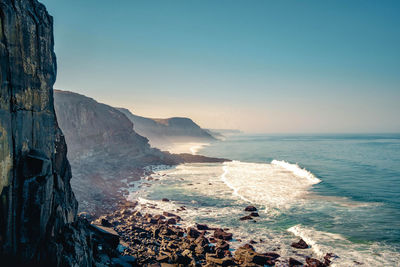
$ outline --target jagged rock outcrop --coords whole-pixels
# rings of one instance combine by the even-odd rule
[[[211,142],[217,140],[208,130],[203,129],[192,120],[189,118],[177,117],[165,119],[157,119],[142,117],[131,113],[128,109],[122,108],[117,108],[123,113],[133,122],[135,131],[139,134],[148,138],[150,142],[153,146],[161,148],[168,147],[170,144],[182,142]]]
[[[57,124],[53,103],[53,92],[52,88],[56,78],[56,59],[53,49],[53,20],[42,4],[35,0],[0,0],[0,266],[91,266],[93,262],[92,243],[87,224],[77,219],[77,203],[70,185],[71,174],[70,166],[66,157],[67,150],[63,135]]]

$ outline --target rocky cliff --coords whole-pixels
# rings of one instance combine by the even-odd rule
[[[129,182],[137,180],[143,175],[143,167],[156,164],[176,164],[183,161],[149,146],[148,139],[137,134],[133,129],[133,124],[123,113],[112,107],[98,102],[91,98],[75,93],[65,91],[55,90],[55,108],[60,126],[64,133],[69,147],[68,156],[71,162],[73,175],[72,184],[82,211],[88,211],[100,214],[116,205],[118,201],[123,199],[123,192],[120,188],[126,188]]]
[[[94,212],[99,215],[116,207],[117,203],[123,200],[130,183],[139,179],[144,173],[143,167],[162,164],[171,165],[187,162],[219,162],[225,160],[211,158],[195,155],[182,154],[178,155],[163,152],[158,149],[150,147],[148,139],[134,132],[134,124],[121,112],[115,108],[98,102],[91,98],[79,94],[66,91],[55,90],[55,108],[60,126],[65,135],[69,149],[68,156],[71,162],[73,178],[71,183],[80,205],[82,211]]]
[[[183,142],[211,142],[217,139],[208,132],[209,131],[203,129],[192,120],[189,118],[177,117],[165,119],[155,119],[138,116],[131,113],[128,109],[117,108],[122,112],[133,122],[135,131],[139,134],[147,137],[152,145],[159,148],[168,147],[169,144]]]
[[[35,0],[0,0],[0,266],[91,266],[93,262],[92,243],[88,227],[84,222],[77,219],[77,203],[70,185],[71,174],[70,166],[66,157],[67,150],[63,135],[58,126],[53,105],[53,92],[52,88],[56,78],[56,59],[53,49],[53,20],[42,4]]]

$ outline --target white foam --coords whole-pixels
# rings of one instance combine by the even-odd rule
[[[276,209],[290,208],[293,204],[301,202],[306,200],[305,196],[312,185],[321,181],[311,173],[295,164],[291,164],[274,160],[271,164],[265,163],[247,163],[238,161],[228,162],[224,163],[221,179],[227,186],[233,190],[233,195],[237,196],[244,201],[266,206],[267,211],[272,211]]]
[[[157,200],[149,200],[154,197],[154,193],[146,193],[149,188],[143,188],[135,197],[139,202],[138,208],[145,212],[156,214],[166,211],[179,215],[184,219],[181,223],[183,227],[191,226],[196,222],[218,227],[228,227],[236,239],[242,239],[237,242],[232,242],[231,247],[236,248],[248,242],[253,239],[257,241],[261,238],[265,241],[253,245],[260,252],[272,251],[276,250],[283,258],[294,257],[304,262],[304,258],[300,256],[299,251],[290,247],[291,242],[297,241],[300,236],[312,247],[305,254],[321,260],[326,253],[333,253],[341,257],[334,260],[332,266],[357,266],[354,261],[362,262],[364,266],[398,266],[400,255],[396,250],[378,243],[370,243],[360,244],[349,241],[342,235],[315,230],[314,228],[297,225],[290,228],[286,232],[272,227],[263,227],[264,223],[272,222],[278,218],[270,216],[274,211],[283,212],[282,208],[292,207],[298,204],[308,208],[319,207],[331,202],[331,199],[326,200],[322,198],[315,202],[315,197],[310,197],[309,189],[317,182],[311,173],[295,164],[286,163],[290,166],[284,164],[262,163],[248,163],[236,161],[224,164],[216,163],[184,164],[176,167],[159,171],[152,175],[156,180],[148,182],[161,186],[168,185],[168,189],[176,187],[184,191],[187,198],[182,202],[171,197],[169,202],[163,202],[160,195]],[[262,215],[256,219],[258,223],[242,222],[237,219],[244,215],[242,201],[257,203],[257,207],[265,206],[269,216]],[[201,201],[197,196],[206,196],[225,201],[231,200],[227,206],[218,205],[212,206],[208,205],[203,207]],[[191,200],[195,200],[200,203],[192,203]],[[181,205],[185,205],[185,209],[180,209]],[[307,171],[302,172],[297,169]]]
[[[272,164],[283,168],[291,172],[295,175],[302,178],[308,179],[312,184],[316,184],[321,182],[321,180],[317,178],[309,171],[300,167],[298,164],[292,164],[285,161],[273,160],[272,159],[271,164]]]
[[[318,258],[322,259],[327,253],[333,253],[339,257],[333,259],[331,266],[358,266],[357,262],[361,263],[365,266],[399,266],[400,255],[395,249],[383,244],[377,243],[377,242],[370,244],[353,243],[341,235],[316,230],[310,227],[305,227],[301,225],[296,225],[288,229],[288,231],[304,240],[309,246],[310,244],[312,250]]]

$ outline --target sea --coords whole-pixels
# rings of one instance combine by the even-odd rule
[[[333,266],[400,266],[400,134],[351,134],[249,135],[242,134],[230,136],[225,140],[203,146],[196,152],[202,155],[232,159],[232,162],[218,163],[186,164],[173,167],[159,166],[154,168],[154,172],[149,179],[136,184],[129,197],[139,200],[141,207],[155,213],[154,209],[173,212],[182,217],[185,224],[204,223],[210,226],[223,227],[234,233],[232,251],[243,244],[253,241],[255,249],[259,252],[275,251],[283,257],[291,257],[304,261],[304,257],[311,256],[322,259],[326,253],[334,253]],[[248,205],[255,205],[260,216],[251,220],[241,221],[240,218],[249,214],[243,210]],[[289,245],[301,238],[310,245],[310,249],[302,250],[294,249]],[[170,202],[160,201],[166,197]]]

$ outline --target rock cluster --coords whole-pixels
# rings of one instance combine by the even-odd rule
[[[120,236],[123,242],[124,246],[123,254],[135,257],[139,266],[273,266],[276,264],[282,266],[296,266],[300,265],[311,266],[327,266],[330,264],[322,265],[317,264],[325,264],[316,259],[311,258],[303,259],[307,262],[303,263],[293,258],[285,259],[275,252],[257,253],[251,244],[246,244],[234,250],[230,247],[233,240],[233,234],[228,229],[212,228],[205,224],[197,224],[191,227],[183,227],[183,221],[179,216],[169,212],[164,212],[161,214],[143,214],[130,203],[129,207],[122,205],[119,210],[99,218],[92,223],[106,227],[112,227]]]

